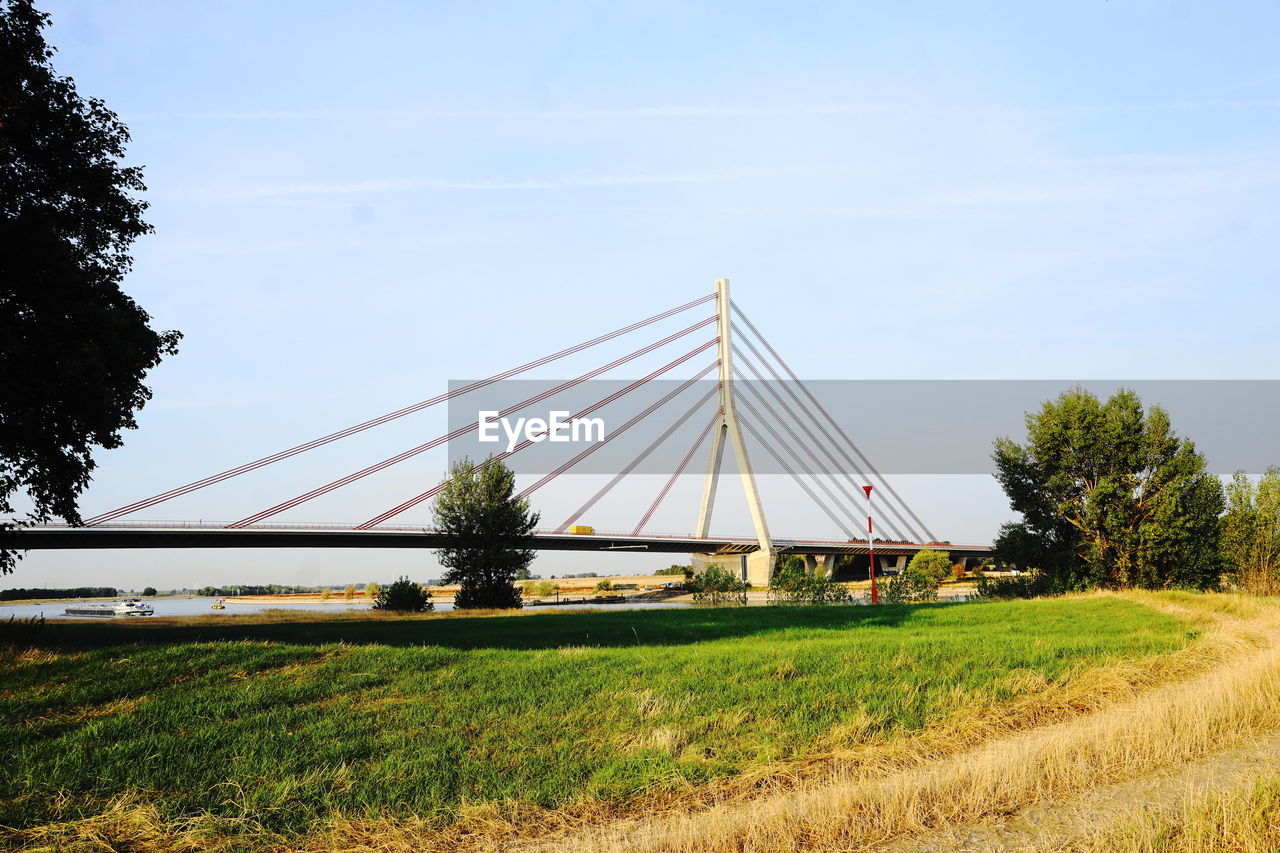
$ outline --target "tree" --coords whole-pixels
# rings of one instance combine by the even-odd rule
[[[344,598],[348,601],[352,601],[356,594],[356,586],[349,584],[344,587]]]
[[[159,594],[155,588],[151,586],[146,586],[142,592],[142,596],[147,597],[153,597]]]
[[[1002,560],[1042,569],[1055,589],[1098,586],[1110,588],[1214,587],[1218,582],[1221,566],[1218,517],[1223,509],[1221,483],[1205,471],[1205,462],[1191,441],[1176,436],[1166,412],[1156,405],[1144,412],[1139,396],[1122,388],[1104,403],[1078,386],[1043,404],[1038,413],[1026,415],[1028,438],[1025,447],[1005,437],[995,442],[996,477],[1023,521],[1003,527],[996,549]]]
[[[1223,555],[1235,585],[1245,592],[1260,595],[1280,595],[1280,468],[1270,467],[1256,484],[1242,472],[1237,472],[1227,490],[1227,510],[1222,519],[1222,539]]]
[[[924,548],[917,552],[909,562],[906,571],[910,573],[918,574],[932,582],[935,589],[948,578],[953,576],[953,563],[948,552],[942,551],[935,551],[928,548]]]
[[[70,78],[58,76],[50,63],[54,52],[42,36],[50,16],[34,9],[31,0],[0,0],[0,247],[0,433],[0,516],[15,517],[14,496],[23,492],[31,501],[24,521],[38,524],[56,517],[79,524],[78,499],[94,471],[93,447],[116,448],[122,444],[121,430],[136,428],[135,414],[152,395],[142,380],[163,356],[176,354],[179,332],[154,332],[148,315],[118,287],[131,266],[130,247],[134,240],[153,229],[141,218],[148,205],[132,194],[145,190],[140,167],[122,165],[129,131],[100,99],[82,99]],[[0,548],[0,572],[10,572],[18,555]]]
[[[885,587],[883,597],[886,602],[892,604],[933,602],[937,600],[937,592],[939,583],[930,576],[919,570],[914,570],[909,566],[905,571],[891,577]]]
[[[610,579],[606,578],[598,581],[595,585],[594,592],[608,592],[613,590],[614,584]]]
[[[693,579],[690,584],[693,590],[693,600],[700,603],[720,604],[737,601],[746,589],[746,585],[735,573],[716,565],[711,565]]]
[[[807,574],[802,560],[794,555],[785,555],[779,562],[778,568],[771,579],[769,593],[770,599],[778,603],[795,604],[844,604],[853,602],[853,597],[848,588],[828,577]]]
[[[372,601],[376,599],[382,589],[379,584],[375,582],[366,582],[364,589],[365,595],[367,600]]]
[[[455,464],[434,504],[435,529],[451,538],[453,544],[436,552],[441,564],[446,567],[445,582],[461,585],[454,604],[459,609],[482,608],[520,608],[521,600],[513,581],[517,572],[528,567],[536,553],[527,546],[540,514],[530,511],[527,499],[515,497],[515,475],[498,459],[490,458],[478,466],[465,458]]]
[[[327,601],[331,598],[332,593],[331,588],[325,587],[321,589],[320,595],[321,599]]]
[[[409,580],[406,576],[402,576],[386,588],[379,590],[372,609],[384,611],[407,612],[422,612],[434,610],[430,594],[422,585]]]

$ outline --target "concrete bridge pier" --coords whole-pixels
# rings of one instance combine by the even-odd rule
[[[830,554],[823,554],[817,555],[805,554],[803,558],[806,575],[824,578],[829,578],[833,576],[838,555]]]
[[[900,573],[906,569],[910,559],[909,555],[898,555],[894,557],[884,557],[878,558],[877,574],[883,573],[887,570],[891,570],[895,572]]]
[[[776,564],[776,553],[772,550],[759,550],[747,554],[747,583],[753,587],[768,587]],[[695,553],[690,555],[690,563],[696,575],[714,564],[732,573],[737,577],[741,577],[742,554],[732,554],[712,555]]]

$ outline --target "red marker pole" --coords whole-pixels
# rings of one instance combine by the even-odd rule
[[[871,604],[878,604],[879,598],[876,580],[876,568],[874,547],[871,498],[873,486],[867,485],[863,489],[867,497],[868,514],[867,539],[869,558],[869,575],[871,583]]]

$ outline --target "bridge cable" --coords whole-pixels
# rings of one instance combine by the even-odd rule
[[[843,522],[833,514],[826,504],[818,497],[804,480],[794,471],[790,467],[751,425],[749,419],[742,419],[741,424],[743,429],[753,436],[760,444],[775,460],[784,471],[789,474],[792,478],[809,496],[819,508],[841,528],[852,541],[853,538],[846,529]]]
[[[632,532],[631,536],[638,536],[665,498],[674,484],[685,469],[712,429],[719,424],[722,413],[718,409],[707,425],[697,437],[692,446],[681,462],[666,482],[646,512],[642,517]]]
[[[804,473],[810,474],[813,483],[822,489],[830,504],[849,517],[842,522],[827,508],[828,503],[823,503],[824,510],[835,522],[848,539],[852,539],[854,535],[853,530],[857,528],[857,516],[819,479],[810,471],[805,470],[808,466],[799,456],[772,427],[769,423],[749,401],[742,399],[741,405],[756,423],[768,432],[778,443],[780,449],[785,450],[798,465],[801,473],[796,473],[789,465],[783,470],[794,478],[798,478]],[[780,458],[764,440],[760,438],[759,433],[755,434],[776,459]],[[806,489],[811,496],[818,500],[811,490]],[[852,521],[852,526],[848,525]]]
[[[713,339],[702,346],[635,382],[620,391],[605,398],[572,416],[572,418],[584,417],[640,386],[717,344],[718,339]],[[433,497],[441,491],[450,480],[446,480],[440,484],[369,520],[355,527],[356,530],[367,530]],[[502,452],[491,458],[502,460],[534,443],[533,439],[526,439],[511,450]],[[694,378],[700,379],[719,365],[718,359]],[[483,466],[483,461],[472,468],[473,472]]]
[[[803,441],[791,427],[789,419],[782,417],[773,407],[759,389],[759,385],[764,385],[784,409],[786,404],[767,381],[761,380],[756,382],[746,381],[740,386],[748,391],[767,411],[772,417],[791,437],[797,446],[803,449],[811,462],[804,462],[798,455],[789,450],[805,472],[816,478],[821,477],[825,465],[813,447]],[[833,497],[855,522],[864,517],[848,508],[858,505],[857,497],[852,493],[835,477],[831,475],[830,482],[843,497],[839,498]],[[738,363],[751,368],[757,375],[761,372],[740,352],[734,350]],[[901,537],[901,533],[887,520],[883,524],[896,536]],[[800,426],[815,444],[817,440],[800,421]],[[769,427],[763,416],[756,413],[762,426]],[[746,375],[735,369],[735,373],[742,379],[747,379]],[[860,493],[861,489],[855,485],[855,491]],[[778,437],[779,442],[785,443],[782,438]],[[828,455],[830,462],[836,461]]]
[[[752,352],[773,378],[773,383],[764,377],[764,372],[757,368],[739,351],[735,350],[752,369],[758,379],[772,389],[775,384],[780,385],[785,389],[795,405],[803,409],[807,408],[790,388],[791,383],[781,378],[766,359],[744,334],[739,330],[739,338]],[[892,500],[884,500],[883,505],[908,532],[908,537],[904,537],[900,531],[885,519],[886,528],[905,541],[912,537],[919,539],[923,538],[918,530],[902,516]],[[831,453],[827,445],[820,441],[808,428],[805,422],[799,421],[801,427],[817,447],[821,448],[833,464],[833,468],[859,492],[862,488],[848,472],[844,471]],[[842,453],[858,475],[870,480],[870,476],[849,459],[847,454]],[[819,422],[814,422],[837,450],[841,450]],[[774,389],[773,393],[783,407],[787,405]]]
[[[799,379],[786,362],[769,343],[741,309],[731,303],[731,308],[752,332],[792,380],[799,386],[815,407],[826,419],[849,447],[853,450],[880,482],[887,493],[896,499],[932,542],[937,539],[927,526],[901,497],[887,480],[870,461],[858,445],[854,442],[820,402],[804,382]],[[857,465],[839,443],[818,423],[819,428],[857,471]]]
[[[228,528],[241,528],[258,522],[339,488],[446,443],[477,428],[480,422],[476,421],[439,437],[300,495],[227,525]],[[537,403],[655,350],[707,324],[703,321],[637,351],[498,412],[497,416],[502,417]],[[702,346],[685,357],[689,358],[708,347]]]
[[[592,444],[574,457],[517,494],[518,498],[526,497],[598,450],[687,389],[705,373],[703,373],[686,382],[633,417],[621,426],[611,431],[607,437]],[[715,393],[714,388],[695,404],[695,408],[702,405]]]
[[[114,519],[248,472],[419,411],[565,357],[660,321],[716,298],[716,294],[711,294],[547,356],[409,406],[262,458],[86,519],[85,525],[90,526]]]
[[[562,533],[575,523],[648,457],[655,450],[674,434],[701,407],[718,392],[718,387],[712,389],[674,422],[652,443],[628,464],[621,469],[609,482],[586,501],[558,527],[553,532]]]
[[[750,405],[750,399],[742,398],[743,404],[753,415],[761,427],[769,431],[781,448],[786,450],[799,467],[801,473],[810,477],[830,499],[853,523],[853,529],[859,529],[865,521],[865,516],[853,509],[858,502],[839,481],[822,471],[822,464],[811,449],[797,438],[794,432],[787,427],[787,420],[779,415],[769,404],[763,395],[753,390],[753,396],[766,410],[771,418],[766,417]],[[804,458],[792,445],[772,429],[771,423],[781,424],[795,441],[796,445],[806,452],[808,459]],[[901,534],[886,521],[884,525],[901,538]],[[740,380],[746,378],[734,370]],[[742,387],[751,387],[745,383]]]

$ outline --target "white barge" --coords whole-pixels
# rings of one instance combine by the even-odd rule
[[[130,598],[119,602],[88,603],[65,606],[64,614],[70,616],[146,616],[153,615],[153,606],[137,598]]]

